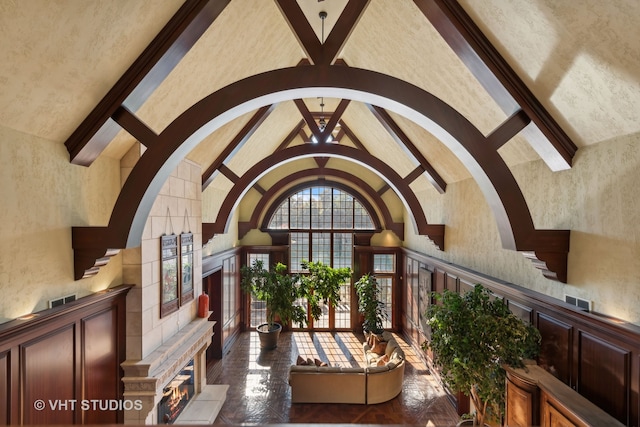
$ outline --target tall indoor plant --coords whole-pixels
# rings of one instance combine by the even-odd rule
[[[258,300],[265,302],[267,318],[267,323],[257,327],[261,342],[261,349],[271,349],[276,347],[279,334],[282,328],[276,319],[286,326],[290,321],[305,324],[307,319],[305,311],[303,307],[295,304],[296,300],[305,296],[297,277],[287,274],[287,266],[281,263],[276,264],[272,270],[265,269],[262,260],[257,260],[250,266],[242,266],[241,271],[241,285],[243,290],[253,296]]]
[[[309,305],[311,318],[317,321],[320,317],[322,313],[321,302],[334,308],[341,299],[340,294],[340,286],[351,278],[351,269],[347,267],[335,268],[325,264],[320,261],[315,262],[303,260],[301,264],[302,269],[309,272],[299,276],[302,286],[302,291]]]
[[[267,315],[267,323],[256,328],[261,338],[261,347],[265,349],[275,348],[277,344],[277,338],[283,326],[276,322],[277,318],[285,327],[290,321],[305,326],[308,320],[306,308],[296,303],[299,299],[305,299],[309,306],[311,319],[318,320],[322,313],[321,302],[334,306],[340,301],[339,286],[351,277],[351,270],[347,268],[333,268],[320,262],[303,261],[301,265],[303,270],[307,270],[308,274],[296,274],[292,275],[287,273],[287,266],[281,263],[276,264],[272,270],[267,270],[261,260],[257,260],[250,266],[243,266],[241,270],[242,282],[242,289],[252,295],[258,300],[265,302]]]
[[[383,323],[386,317],[386,313],[384,303],[379,298],[380,291],[375,277],[369,274],[364,274],[354,285],[358,301],[358,311],[364,316],[363,325],[363,331],[366,333],[380,334],[383,330]]]
[[[441,368],[440,377],[453,390],[459,390],[469,396],[475,408],[474,425],[483,425],[486,417],[499,420],[503,417],[505,405],[505,373],[503,366],[508,365],[521,368],[523,359],[534,357],[539,350],[540,336],[538,330],[511,313],[506,303],[501,299],[494,296],[489,290],[478,284],[471,290],[461,295],[447,290],[440,294],[435,294],[437,303],[430,306],[426,313],[431,331],[431,340],[422,346],[428,346],[433,350],[435,364]]]

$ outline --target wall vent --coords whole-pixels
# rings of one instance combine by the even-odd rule
[[[566,302],[571,305],[575,306],[585,311],[590,312],[592,311],[592,302],[587,300],[565,294],[565,302]]]
[[[49,300],[49,308],[53,308],[58,306],[63,305],[76,300],[76,295],[74,294],[55,299],[51,300]]]

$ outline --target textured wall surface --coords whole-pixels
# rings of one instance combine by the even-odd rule
[[[120,255],[114,257],[98,276],[80,281],[73,281],[73,251],[71,245],[71,227],[82,225],[106,225],[120,187],[120,169],[118,160],[102,158],[89,168],[70,165],[65,147],[31,135],[0,127],[0,181],[2,189],[0,216],[0,234],[2,238],[0,249],[0,322],[48,308],[48,300],[76,293],[78,297],[122,283]]]
[[[407,233],[406,245],[411,248],[473,269],[563,300],[565,293],[593,301],[595,311],[640,324],[640,217],[638,206],[640,191],[640,135],[633,135],[580,149],[571,170],[553,173],[540,161],[515,166],[513,172],[519,182],[531,211],[537,229],[571,229],[567,284],[548,280],[519,253],[502,249],[493,215],[474,181],[468,180],[450,185],[443,197],[423,193],[423,205],[433,207],[427,211],[429,222],[442,222],[446,223],[445,252],[438,251],[426,238]]]

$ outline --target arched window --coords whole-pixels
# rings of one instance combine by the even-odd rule
[[[290,259],[289,270],[293,272],[300,271],[300,264],[302,260],[320,261],[335,267],[352,267],[353,231],[375,231],[375,226],[371,216],[363,204],[350,194],[341,189],[329,186],[311,186],[298,191],[288,196],[274,212],[268,224],[268,229],[275,230],[290,230]]]
[[[284,229],[295,230],[299,229],[370,230],[375,228],[371,216],[360,202],[350,194],[340,189],[326,186],[314,186],[299,191],[291,195],[280,205],[271,218],[268,229]]]
[[[374,232],[376,228],[372,217],[363,204],[352,195],[342,189],[331,186],[309,186],[289,195],[275,210],[268,222],[268,230],[289,231],[289,272],[303,272],[300,265],[302,260],[319,261],[334,267],[353,267],[353,252],[354,232]],[[310,327],[317,328],[351,328],[351,283],[345,283],[341,289],[341,305],[334,310],[326,309],[322,317]]]

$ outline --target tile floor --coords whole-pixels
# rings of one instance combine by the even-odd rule
[[[260,351],[258,338],[256,332],[244,332],[236,341],[215,369],[209,368],[209,376],[215,371],[219,372],[215,379],[209,378],[209,384],[229,384],[227,398],[214,424],[215,425],[266,424],[299,423],[382,424],[435,426],[454,426],[459,419],[454,408],[437,382],[429,373],[424,363],[400,337],[396,336],[407,357],[403,389],[399,396],[388,402],[374,405],[339,404],[315,404],[291,403],[289,386],[287,382],[288,370],[299,355],[329,361],[330,365],[363,366],[362,342],[364,338],[349,332],[283,332],[280,337],[278,347],[270,351]]]

